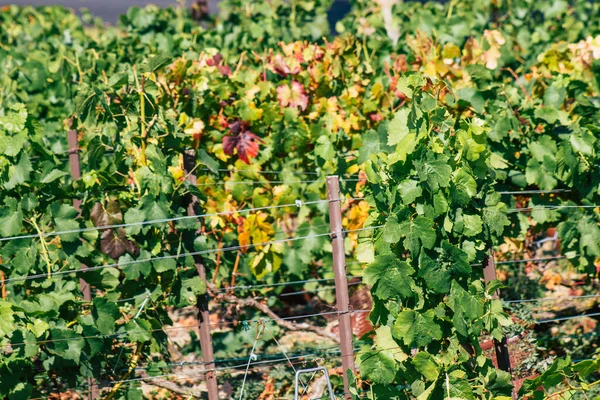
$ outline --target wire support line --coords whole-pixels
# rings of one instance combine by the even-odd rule
[[[590,208],[596,208],[600,207],[600,205],[538,205],[540,206],[525,207],[521,208],[509,209],[506,211],[509,213],[521,212],[525,211],[546,210],[555,210],[566,209],[581,208],[585,209]]]
[[[334,286],[328,286],[326,287],[318,288],[310,290],[306,290],[293,292],[285,293],[280,294],[279,297],[286,297],[303,294],[308,293],[317,293],[323,291],[335,290],[337,288]],[[353,283],[348,283],[348,286],[355,286],[360,285],[363,283],[361,282],[355,282]]]
[[[32,239],[69,234],[90,232],[109,229],[113,229],[166,223],[184,220],[204,218],[208,217],[230,215],[240,213],[245,213],[291,207],[300,207],[307,205],[319,204],[328,202],[328,200],[299,201],[293,203],[260,207],[212,213],[208,213],[191,216],[183,216],[145,221],[128,223],[106,225],[69,230],[15,236],[0,238],[0,242],[3,242],[15,240]]]
[[[325,183],[327,179],[321,178],[322,179],[310,180],[272,180],[250,181],[243,181],[221,180],[213,182],[198,183],[196,186],[201,187],[211,186],[230,185],[258,185],[275,184],[279,185],[302,184]],[[340,182],[359,182],[363,180],[359,178],[340,178]]]
[[[564,321],[569,320],[586,317],[591,317],[600,316],[600,312],[595,313],[585,314],[584,314],[572,316],[562,317],[544,320],[535,321],[536,324],[540,324],[556,322]]]
[[[228,181],[222,180],[213,182],[203,183],[199,183],[195,186],[201,187],[206,186],[231,185],[244,185],[279,184],[302,184],[323,183],[327,180],[323,179],[319,179],[317,180],[289,180],[291,181],[283,180],[275,180],[253,181]]]
[[[549,261],[565,259],[568,257],[564,256],[556,256],[554,257],[543,257],[527,259],[510,260],[504,261],[498,261],[494,263],[497,265],[504,265],[520,263],[534,262]]]
[[[596,298],[600,297],[600,293],[595,295],[586,295],[572,296],[550,297],[538,298],[530,299],[508,300],[504,300],[503,302],[508,304],[521,303],[537,302],[548,301],[553,301],[574,300],[581,299]]]
[[[554,257],[544,257],[525,259],[511,260],[503,261],[499,261],[495,262],[495,265],[506,265],[522,263],[535,262],[551,261],[555,260],[568,259],[568,257],[564,256],[558,256]],[[483,266],[482,262],[475,264],[471,264],[469,265],[473,267],[478,266]],[[577,256],[576,254],[574,257]]]
[[[250,354],[248,358],[248,363],[247,363],[241,388],[241,391],[239,400],[242,400],[243,398],[244,393],[245,385],[250,367],[250,364],[254,357],[256,357],[255,353],[254,352],[257,344],[259,340],[262,336],[264,332],[265,326],[264,324],[261,324],[256,334],[256,335]]]
[[[73,337],[56,339],[52,339],[33,341],[25,341],[21,342],[0,344],[0,348],[29,345],[40,345],[52,343],[63,342],[73,340],[106,339],[111,339],[129,335],[129,332],[120,332],[115,334],[103,335],[94,335]],[[336,311],[332,311],[330,312],[326,312],[300,315],[296,316],[273,318],[268,318],[234,321],[226,321],[210,324],[211,327],[217,327],[221,325],[233,325],[242,324],[243,322],[252,323],[268,322],[281,320],[290,321],[337,314],[339,315],[343,313]],[[154,333],[164,331],[168,331],[186,329],[196,328],[200,327],[200,324],[192,324],[190,325],[164,327],[147,331],[147,333]],[[368,313],[372,310],[352,310],[347,313]]]
[[[498,192],[499,194],[504,195],[512,195],[533,194],[547,194],[564,193],[571,192],[571,190],[569,189],[556,189],[552,190],[533,190],[511,191],[502,191]]]
[[[248,285],[244,285],[221,288],[212,292],[217,293],[224,293],[229,291],[242,290],[249,290],[265,288],[273,288],[285,286],[291,286],[312,283],[333,282],[335,278],[314,278],[316,279],[311,279],[292,281],[269,284]],[[356,278],[362,279],[362,276],[348,276],[347,279],[350,280]],[[357,263],[353,263],[353,265]],[[350,263],[347,264],[350,265]],[[333,286],[330,287],[333,288]]]
[[[215,171],[222,172],[230,173],[267,174],[279,174],[290,173],[296,175],[308,175],[321,176],[322,174],[318,172],[310,171],[281,170],[263,170],[241,169],[235,169],[219,168]],[[196,171],[207,171],[211,172],[215,170],[208,168],[200,168]],[[341,176],[351,176],[356,174],[344,174]],[[340,180],[348,180],[350,179],[341,177],[340,176]]]
[[[323,233],[291,238],[274,240],[266,242],[257,243],[253,243],[245,245],[232,246],[219,249],[213,249],[169,255],[129,261],[89,267],[85,269],[78,269],[53,272],[49,274],[43,273],[26,276],[22,276],[0,280],[0,284],[5,284],[15,282],[39,279],[74,274],[97,271],[109,268],[122,268],[141,263],[152,262],[170,259],[178,259],[186,257],[190,257],[223,252],[245,250],[251,248],[307,239],[330,236],[331,232]],[[383,227],[383,225],[351,230],[345,230],[341,233],[347,233],[377,229]]]
[[[159,369],[164,368],[171,368],[169,369],[179,368],[196,365],[207,365],[212,362],[196,361],[183,361],[181,362],[169,362],[164,365],[151,365],[150,363],[146,363],[135,368],[137,370],[149,370],[153,368]],[[312,355],[320,355],[334,352],[339,352],[339,345],[325,347],[308,349],[316,353],[309,353]],[[211,363],[220,364],[225,364],[234,362],[245,361],[247,360],[248,356],[240,357],[221,359],[216,359]],[[278,353],[270,354],[262,354],[262,358],[267,360],[280,357],[283,357],[283,353]],[[287,355],[291,357],[306,355],[308,353],[297,351]]]
[[[233,287],[224,288],[214,291],[216,293],[223,293],[228,291],[237,290],[249,290],[254,289],[275,287],[288,286],[304,284],[309,283],[317,283],[333,281],[333,278],[322,278],[320,279],[311,279],[294,281],[278,283],[270,284],[249,285],[231,286]]]

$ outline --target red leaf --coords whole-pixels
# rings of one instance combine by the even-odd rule
[[[249,131],[247,123],[238,120],[233,122],[229,126],[230,130],[233,135],[225,136],[223,138],[223,149],[226,154],[231,155],[234,153],[235,148],[240,159],[247,164],[251,163],[249,159],[257,156],[259,151],[259,144],[264,142],[261,138]]]
[[[277,88],[278,98],[279,102],[282,107],[290,107],[295,108],[300,107],[303,111],[307,108],[308,102],[308,95],[307,95],[303,85],[299,82],[295,81],[292,81],[290,86],[286,85],[282,85]]]
[[[229,66],[223,65],[221,65],[217,67],[220,72],[224,75],[228,77],[231,75],[231,69]]]

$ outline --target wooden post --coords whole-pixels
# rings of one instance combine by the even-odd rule
[[[327,176],[327,195],[329,202],[330,229],[332,244],[333,266],[335,281],[336,300],[339,317],[339,328],[341,353],[343,372],[344,394],[345,399],[351,400],[352,396],[349,390],[349,383],[348,370],[354,372],[355,368],[354,359],[354,354],[352,340],[352,325],[349,307],[348,284],[346,271],[344,241],[342,224],[341,203],[338,176]]]
[[[68,148],[71,177],[75,180],[79,179],[81,176],[80,160],[78,138],[78,132],[74,129],[68,130]],[[83,295],[84,301],[92,301],[91,288],[89,284],[82,278],[80,278],[80,289]],[[89,395],[88,400],[95,400],[99,394],[99,390],[93,378],[88,378]],[[81,199],[73,199],[73,207],[81,214]],[[81,269],[86,269],[88,266],[82,265]]]
[[[192,18],[199,21],[203,21],[209,14],[208,0],[191,0],[191,14]]]
[[[206,294],[201,296],[197,299],[198,315],[200,323],[200,341],[203,360],[205,364],[205,369],[209,371],[205,374],[207,383],[208,396],[209,400],[218,400],[218,386],[216,376],[212,341],[211,337],[208,304],[209,296]],[[196,164],[196,155],[194,150],[187,150],[184,154],[184,168],[188,182],[192,185],[196,185],[197,180],[194,171]],[[205,268],[200,257],[195,255],[195,264],[198,274],[205,284],[207,284]],[[191,216],[197,215],[196,209],[198,202],[196,196],[191,195],[187,213]]]
[[[505,335],[503,335],[502,340],[498,341],[497,339],[493,339],[499,369],[511,373],[510,357],[507,343],[507,339]],[[490,250],[488,257],[484,261],[483,266],[484,264],[484,280],[486,284],[493,280],[497,279],[496,275],[495,262],[493,250]],[[494,298],[498,299],[500,294],[498,290],[494,295]]]

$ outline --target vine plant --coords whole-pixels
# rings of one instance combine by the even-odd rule
[[[495,174],[489,163],[490,152],[486,144],[489,127],[480,119],[455,118],[437,99],[452,95],[445,84],[431,82],[416,73],[403,77],[403,92],[410,102],[396,113],[387,128],[387,142],[382,143],[382,151],[369,157],[365,167],[370,181],[372,210],[369,222],[374,225],[384,224],[382,231],[374,240],[375,257],[364,273],[366,281],[373,286],[374,305],[370,320],[376,325],[375,348],[360,355],[360,373],[373,382],[374,398],[409,398],[411,394],[421,399],[456,398],[511,398],[510,374],[495,369],[481,351],[478,338],[486,331],[499,340],[502,336],[502,327],[511,323],[499,300],[491,298],[500,285],[495,280],[486,288],[482,282],[482,262],[495,239],[502,234],[509,222],[505,214],[507,208],[494,188]]]

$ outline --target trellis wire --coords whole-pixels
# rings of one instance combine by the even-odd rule
[[[217,216],[229,215],[239,213],[244,213],[291,207],[300,207],[306,205],[319,204],[328,202],[328,200],[315,200],[313,201],[299,201],[296,203],[250,208],[239,210],[226,211],[214,213],[209,213],[192,216],[183,216],[153,220],[137,222],[97,226],[71,230],[57,231],[35,234],[23,235],[0,238],[0,242],[55,236],[68,234],[81,233],[110,229],[125,228],[125,227],[140,226],[173,222],[182,220],[195,219]]]
[[[280,180],[274,180],[252,181],[228,181],[222,180],[214,182],[199,183],[195,186],[210,186],[233,185],[250,185],[273,184],[277,184],[281,185],[286,184],[301,184],[324,183],[326,179],[317,179],[315,180],[298,180],[294,181]],[[363,179],[357,178],[341,179],[340,177],[340,181],[351,182],[357,182]]]
[[[165,368],[178,368],[193,365],[205,365],[209,363],[202,361],[183,361],[181,362],[169,362],[164,365],[154,365],[151,367],[147,362],[145,366],[139,366],[134,369],[150,370],[154,368],[158,369]],[[324,354],[330,352],[339,352],[339,345],[320,348],[309,349],[316,352],[314,353],[294,352],[290,355],[288,353],[288,357],[300,356],[309,354],[318,355]],[[235,357],[223,359],[218,359],[214,360],[215,363],[222,364],[231,363],[231,362],[247,360],[248,356],[243,357]],[[274,354],[263,354],[262,357],[267,359],[272,358],[283,357],[283,353],[276,353]]]
[[[600,207],[599,205],[538,205],[540,206],[524,207],[522,208],[508,209],[507,212],[510,213],[527,211],[542,210],[557,210],[561,209],[584,208],[584,209],[591,208],[596,208]]]
[[[335,286],[328,286],[326,287],[318,288],[310,290],[306,290],[293,292],[285,293],[280,294],[279,297],[287,297],[295,295],[325,291],[332,290],[336,290]],[[354,286],[362,284],[362,282],[356,282],[352,283],[348,283],[348,286]]]
[[[226,211],[214,213],[208,213],[192,216],[182,216],[160,219],[146,221],[127,223],[106,225],[59,231],[55,231],[43,233],[23,235],[13,236],[0,238],[0,242],[38,238],[96,231],[110,229],[125,228],[135,226],[141,226],[165,223],[191,219],[196,219],[217,216],[229,215],[239,213],[244,213],[291,207],[301,207],[307,205],[319,204],[328,202],[328,200],[317,200],[307,201],[297,200],[295,203],[249,208],[238,210]],[[364,198],[358,197],[350,197],[342,199],[345,201],[364,200]]]
[[[0,348],[7,347],[29,345],[36,345],[68,341],[72,340],[103,339],[107,339],[121,337],[129,334],[127,331],[108,335],[95,335],[75,337],[56,339],[52,339],[29,342],[8,343],[0,345]],[[339,314],[339,311],[330,311],[332,312],[327,312],[308,314],[296,316],[273,318],[264,318],[255,320],[229,321],[220,322],[211,324],[211,326],[228,325],[238,324],[244,321],[248,323],[257,323],[261,320],[265,322],[283,320],[285,321],[296,320],[328,315]],[[163,328],[150,330],[145,332],[151,333],[174,330],[187,329],[199,327],[201,324],[191,324],[191,325],[164,327]],[[354,310],[349,313],[361,313],[370,312],[370,310]]]
[[[105,388],[110,387],[116,384],[130,384],[138,382],[149,382],[161,379],[166,380],[166,378],[177,379],[182,379],[197,378],[197,375],[215,371],[223,371],[234,370],[247,367],[246,363],[232,366],[217,367],[212,369],[193,370],[193,374],[173,373],[164,374],[146,377],[141,377],[112,381],[108,384],[105,384],[100,387]],[[286,363],[290,360],[296,360],[305,359],[322,355],[324,353],[318,352],[314,353],[306,353],[296,356],[290,356],[287,358],[283,358],[268,360],[263,360],[252,362],[250,364],[250,369],[267,367],[271,364],[276,365]],[[339,358],[339,350],[329,352],[328,356]],[[83,388],[83,386],[64,387],[63,389],[72,389]],[[299,364],[299,362],[295,362],[294,364]]]
[[[555,257],[545,257],[525,259],[511,260],[505,261],[501,261],[494,263],[497,265],[505,265],[521,263],[534,262],[548,261],[566,259],[568,258],[565,256],[557,256]],[[478,263],[474,264],[470,264],[470,266],[474,267],[475,266],[481,266],[484,264]],[[577,255],[572,256],[576,258]]]
[[[580,295],[578,296],[571,296],[553,297],[537,298],[531,299],[509,300],[502,301],[505,303],[510,303],[508,304],[517,303],[537,302],[546,301],[558,301],[576,299],[595,298],[600,297],[600,295]]]
[[[499,191],[498,193],[502,195],[511,195],[532,194],[547,194],[562,193],[571,192],[571,190],[569,189],[554,189],[552,190],[533,190],[511,191]]]
[[[75,270],[59,271],[51,273],[43,273],[26,276],[16,277],[0,280],[0,284],[20,281],[24,281],[65,275],[76,274],[84,272],[90,272],[110,268],[121,268],[141,263],[152,262],[170,259],[175,259],[222,252],[242,250],[255,247],[288,242],[292,241],[329,236],[330,232],[324,233],[276,240],[265,242],[234,246],[218,249],[214,249],[170,255],[155,257],[139,260],[135,260],[98,266],[89,267],[84,270],[79,269]],[[370,227],[343,231],[343,233],[347,233],[379,229],[384,225]]]
[[[535,321],[536,324],[540,324],[547,323],[557,322],[574,319],[586,317],[591,317],[600,316],[600,312],[597,313],[583,314],[573,316],[561,317],[550,319]]]

